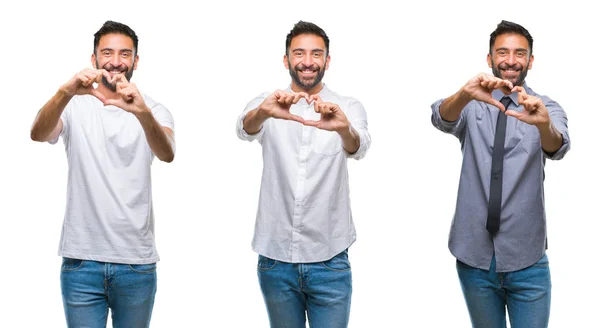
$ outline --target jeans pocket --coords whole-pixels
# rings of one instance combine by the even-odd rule
[[[330,270],[335,271],[349,271],[351,268],[350,263],[348,258],[348,254],[347,250],[345,250],[332,258],[329,260],[320,263],[324,266],[324,267]]]
[[[84,260],[78,259],[68,258],[64,257],[62,260],[61,269],[62,272],[74,271],[78,270],[83,264]]]
[[[542,258],[532,266],[537,267],[542,267],[544,268],[549,267],[549,261],[546,254],[544,254]]]
[[[277,263],[277,261],[273,259],[260,255],[259,254],[258,260],[257,269],[261,271],[265,271],[272,270],[275,266]]]
[[[474,269],[474,268],[457,259],[456,260],[456,265],[459,267],[470,269]]]
[[[128,267],[133,271],[138,273],[147,274],[156,272],[156,263],[152,263],[148,264],[128,264]]]

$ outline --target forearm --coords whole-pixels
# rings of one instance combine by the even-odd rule
[[[450,122],[453,122],[459,119],[461,113],[465,106],[472,100],[470,96],[461,88],[458,92],[451,96],[445,99],[440,106],[440,114],[443,120]]]
[[[350,125],[348,129],[343,130],[345,131],[339,131],[338,133],[342,139],[343,147],[349,154],[353,154],[357,152],[360,147],[360,137],[357,131]]]
[[[57,126],[59,122],[61,114],[72,97],[66,94],[61,88],[56,93],[42,108],[38,113],[31,128],[30,135],[32,140],[41,142],[49,140],[53,131]]]
[[[249,111],[246,115],[243,122],[243,129],[250,135],[258,133],[261,129],[264,122],[269,118],[260,111],[260,108],[256,108],[256,109]]]
[[[161,161],[168,162],[172,162],[174,158],[174,140],[155,119],[150,109],[148,109],[140,113],[135,114],[143,128],[147,141],[152,151]]]
[[[550,120],[549,123],[541,126],[537,126],[540,134],[541,144],[543,150],[548,153],[553,153],[559,150],[563,143],[563,137],[561,133],[555,128]]]

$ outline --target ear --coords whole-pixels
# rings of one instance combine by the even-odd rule
[[[529,60],[528,67],[527,69],[530,70],[532,69],[532,65],[534,61],[534,55],[531,55]]]
[[[328,70],[330,61],[330,56],[328,55],[325,62],[325,70]]]
[[[94,52],[91,56],[91,61],[92,67],[93,67],[97,69],[98,69],[98,68],[96,64],[96,57]]]
[[[284,67],[289,70],[289,63],[287,55],[284,55],[283,58]]]
[[[491,68],[492,68],[492,59],[491,54],[488,53],[487,58],[488,67]]]
[[[139,56],[137,55],[136,54],[133,65],[133,69],[136,70],[137,68],[137,62],[138,64]]]

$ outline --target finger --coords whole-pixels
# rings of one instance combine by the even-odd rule
[[[112,84],[112,77],[109,72],[104,69],[99,69],[98,72],[100,73],[98,78],[98,82],[104,77],[107,81],[111,81]]]
[[[274,93],[274,94],[276,101],[281,104],[285,104],[286,96],[287,98],[287,93],[279,90]]]
[[[295,96],[294,94],[288,94],[285,98],[285,103],[288,105],[294,104],[293,103]]]
[[[305,120],[303,124],[307,126],[310,126],[318,128],[320,127],[320,121],[310,120]]]
[[[506,110],[504,113],[508,116],[514,117],[520,120],[523,116],[524,114],[520,112],[513,110]]]
[[[294,97],[292,103],[295,104],[301,99],[305,96],[299,93],[296,94],[294,94]]]
[[[119,74],[115,74],[113,77],[113,83],[115,82],[119,83],[119,82],[123,83],[127,83],[129,82],[125,76],[124,74],[120,73]]]
[[[320,103],[319,108],[319,112],[323,115],[328,115],[332,113],[332,105],[328,103]]]
[[[309,98],[310,99],[309,95],[305,92],[298,92],[297,94],[301,95],[302,97],[302,98],[306,99],[306,101],[310,104]]]
[[[94,77],[85,73],[82,73],[78,75],[77,80],[78,80],[80,85],[86,87],[90,86],[93,82],[93,79]]]
[[[295,121],[304,124],[305,122],[305,120],[301,117],[296,115],[290,114],[289,115],[285,117],[285,119]]]
[[[516,87],[512,89],[513,92],[517,92],[518,94],[518,103],[521,104],[530,98],[523,87],[519,86]]]
[[[112,106],[121,107],[124,105],[122,100],[120,99],[107,99],[104,103],[105,106],[112,105]]]
[[[494,89],[493,84],[496,82],[489,80],[484,80],[480,82],[480,85],[484,88],[489,90],[493,90]]]
[[[322,101],[321,97],[317,94],[314,94],[309,97],[309,98],[311,102],[314,101],[322,102]]]
[[[117,89],[118,94],[122,97],[121,98],[127,102],[132,102],[135,95],[135,89],[134,91],[131,87],[125,86],[126,87],[121,87],[121,89]]]
[[[500,111],[505,112],[506,112],[506,109],[502,103],[495,99],[490,97],[490,98],[486,100],[482,100],[500,109]]]
[[[531,97],[533,98],[526,99],[523,101],[523,105],[524,109],[528,111],[528,112],[532,112],[536,111],[540,104],[539,103],[539,98],[536,98],[538,99]]]
[[[90,88],[90,89],[89,93],[93,96],[100,100],[103,104],[106,104],[107,100],[103,94],[98,91],[98,90],[94,88]]]
[[[117,91],[122,90],[128,87],[128,83],[124,82],[118,82],[117,81],[116,86]]]
[[[511,89],[512,92],[524,92],[526,95],[525,89],[521,86],[516,86]]]

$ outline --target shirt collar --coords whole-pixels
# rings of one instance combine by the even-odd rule
[[[497,89],[496,89],[492,91],[492,97],[496,100],[500,101],[505,95],[501,90]],[[509,95],[509,96],[516,107],[518,107],[519,106],[518,101],[518,92],[514,92]],[[525,92],[530,93],[530,89],[527,87],[526,82],[523,82],[523,88],[527,91]]]

